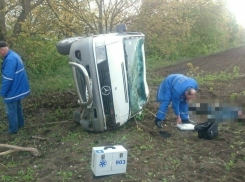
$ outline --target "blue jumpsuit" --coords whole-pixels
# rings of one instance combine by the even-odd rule
[[[160,106],[156,115],[156,117],[160,120],[164,120],[166,116],[167,110],[170,103],[171,101],[172,103],[172,107],[174,111],[174,112],[177,116],[180,115],[181,119],[184,120],[188,119],[188,102],[186,102],[186,100],[185,91],[190,88],[192,88],[196,90],[198,89],[198,84],[196,80],[192,78],[190,78],[181,74],[172,74],[163,80],[158,89],[156,97],[157,102],[160,102]]]

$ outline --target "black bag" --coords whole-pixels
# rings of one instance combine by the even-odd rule
[[[203,123],[197,124],[194,128],[198,133],[198,138],[202,139],[211,140],[215,138],[217,135],[218,137],[218,123],[214,122],[216,121],[210,120],[212,121],[208,121]]]

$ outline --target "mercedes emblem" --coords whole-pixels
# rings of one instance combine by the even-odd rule
[[[111,92],[111,88],[108,86],[103,86],[102,89],[102,95],[109,95]]]

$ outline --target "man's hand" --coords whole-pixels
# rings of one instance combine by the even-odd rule
[[[245,115],[241,112],[243,111],[238,111],[238,118],[241,119],[245,119]]]
[[[176,123],[177,124],[181,124],[182,122],[180,116],[177,116]]]

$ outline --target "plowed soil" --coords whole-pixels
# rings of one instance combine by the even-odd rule
[[[219,136],[213,140],[203,140],[198,138],[196,131],[180,131],[174,126],[175,122],[172,109],[170,107],[163,130],[157,129],[154,124],[154,116],[159,106],[155,101],[155,95],[158,84],[148,83],[151,91],[151,98],[144,111],[142,116],[131,120],[121,127],[113,130],[109,130],[103,133],[90,133],[82,130],[80,125],[72,121],[72,112],[79,108],[76,102],[77,98],[75,92],[49,93],[42,96],[31,96],[23,101],[24,112],[26,119],[26,126],[17,133],[19,134],[9,136],[1,135],[0,139],[0,143],[16,145],[26,147],[33,147],[38,149],[41,155],[37,157],[28,152],[20,152],[9,154],[4,156],[0,156],[0,181],[27,181],[50,182],[69,181],[73,182],[78,181],[112,182],[121,181],[147,181],[156,182],[161,181],[182,182],[212,182],[216,181],[233,182],[245,182],[245,128],[235,122],[231,123],[219,123]],[[169,74],[176,73],[187,73],[189,69],[186,63],[192,63],[193,67],[198,67],[207,74],[223,71],[232,72],[235,66],[239,67],[241,75],[244,75],[245,61],[245,46],[241,46],[208,56],[186,61],[175,65],[155,69],[153,73],[161,77],[165,77]],[[122,145],[128,150],[127,173],[99,177],[95,177],[90,167],[92,147],[99,146],[106,146],[109,145]],[[245,89],[244,77],[242,76],[233,80],[226,80],[212,83],[212,89],[210,89],[210,83],[200,85],[200,94],[213,103],[215,98],[227,103],[232,93],[237,93],[238,100],[241,104]],[[0,129],[3,130],[7,128],[6,118],[3,107],[1,110],[1,118]],[[205,121],[205,119],[192,115],[196,122],[200,122]],[[43,139],[32,138],[33,136],[43,137]],[[0,152],[4,151],[4,148],[0,148]]]
[[[214,54],[200,58],[192,60],[188,60],[183,62],[176,65],[169,66],[155,70],[160,75],[165,76],[169,74],[176,73],[180,73],[184,74],[188,72],[189,70],[189,66],[188,68],[187,63],[192,63],[193,67],[198,67],[206,73],[211,73],[225,71],[232,72],[235,66],[239,67],[242,72],[245,68],[245,60],[244,62],[245,56],[244,51],[245,47],[241,45],[241,47],[234,48]]]

